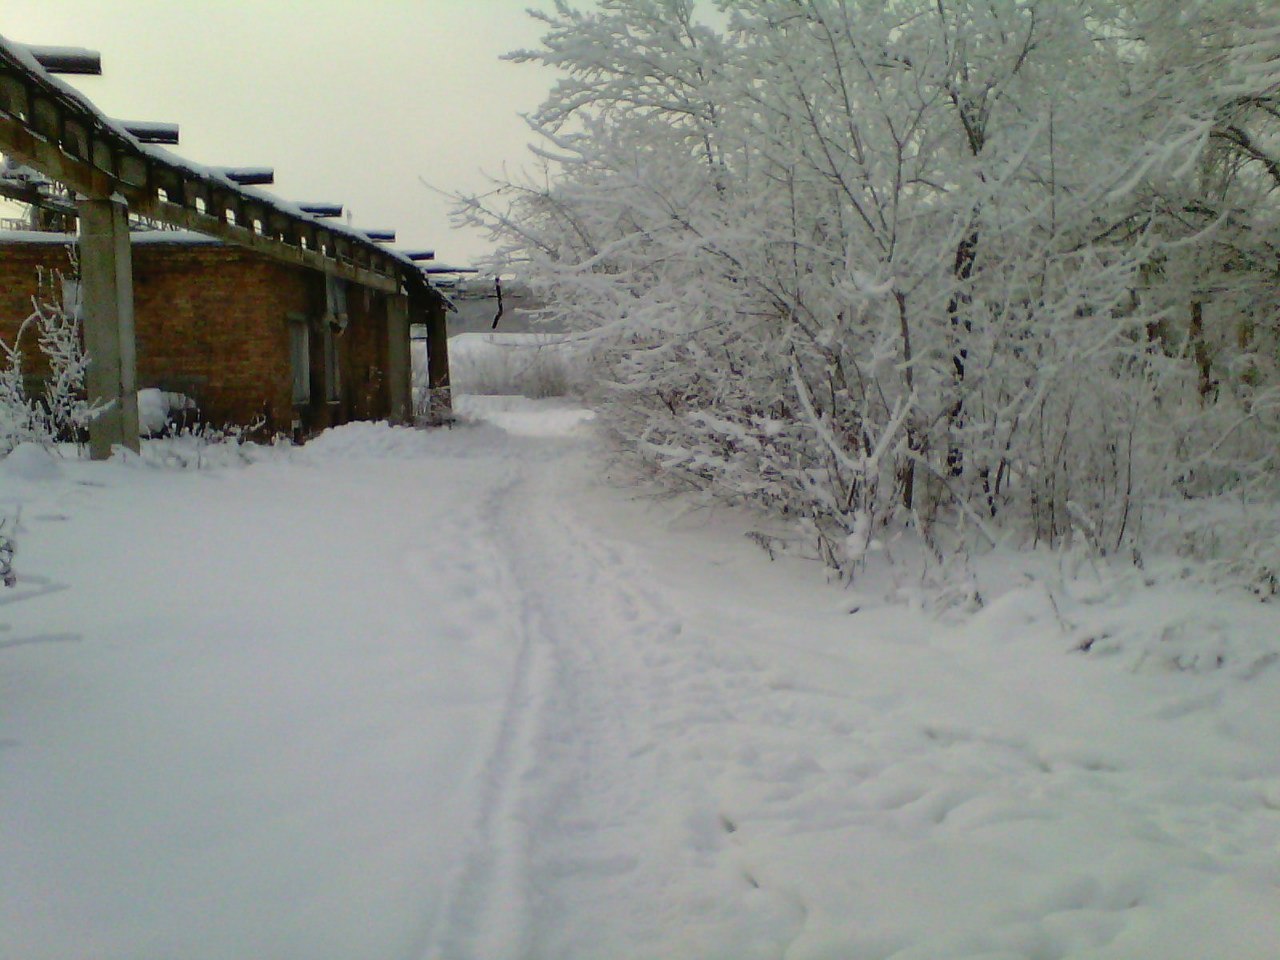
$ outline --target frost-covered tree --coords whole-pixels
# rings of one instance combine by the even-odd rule
[[[720,4],[721,30],[699,21],[690,0],[608,0],[585,12],[561,0],[545,21],[544,49],[514,55],[558,66],[565,76],[530,123],[541,138],[542,179],[498,185],[492,195],[463,202],[462,215],[490,227],[567,324],[594,332],[604,412],[622,446],[665,476],[792,517],[838,568],[856,561],[879,525],[910,522],[938,543],[965,527],[993,539],[1001,528],[1051,542],[1081,535],[1102,550],[1132,542],[1143,505],[1173,492],[1216,493],[1276,465],[1274,307],[1278,16],[1267,4],[1237,0],[1169,5],[1149,0],[745,0]]]
[[[1182,164],[1164,176],[1147,176],[1141,187],[1154,214],[1162,244],[1145,275],[1140,296],[1158,308],[1162,318],[1152,333],[1163,351],[1183,360],[1183,377],[1194,380],[1194,392],[1184,389],[1176,421],[1185,437],[1179,486],[1190,494],[1211,491],[1231,481],[1267,481],[1276,475],[1276,431],[1280,423],[1280,170],[1280,16],[1272,4],[1225,0],[1173,7],[1152,3],[1137,6],[1133,32],[1142,39],[1134,70],[1152,105],[1149,112],[1161,118],[1172,133],[1165,141],[1181,145]]]

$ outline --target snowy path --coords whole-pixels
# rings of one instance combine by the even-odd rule
[[[23,593],[0,600],[0,830],[0,957],[230,960],[248,957],[387,960],[729,958],[1275,960],[1280,935],[1280,672],[1272,663],[1196,674],[1123,670],[1116,661],[1068,655],[1058,620],[1100,615],[1032,587],[1015,588],[964,625],[946,626],[896,604],[823,585],[811,566],[767,562],[730,518],[685,518],[600,486],[572,410],[491,411],[497,424],[429,434],[356,426],[244,469],[191,472],[69,463],[52,479],[0,472],[0,507],[24,503]],[[1222,608],[1221,621],[1265,637],[1277,624],[1269,607]]]
[[[78,465],[52,505],[26,513],[27,571],[67,586],[62,592],[0,608],[13,625],[0,674],[3,750],[0,956],[342,957],[406,955],[411,937],[439,907],[440,883],[462,855],[465,830],[481,793],[480,756],[492,738],[513,669],[513,621],[488,576],[501,559],[485,534],[484,502],[459,502],[455,491],[505,482],[505,464],[467,449],[431,461],[334,456],[329,464],[267,463],[243,470],[190,474]],[[60,643],[25,643],[42,634],[66,638]]]
[[[626,557],[585,524],[565,494],[565,478],[554,462],[544,460],[496,499],[489,513],[507,541],[510,582],[528,647],[521,667],[526,680],[513,691],[510,730],[495,755],[504,784],[500,815],[516,835],[501,835],[485,810],[484,882],[460,889],[462,908],[441,939],[438,956],[666,956],[778,956],[777,919],[796,912],[761,895],[749,872],[722,861],[733,825],[718,813],[696,759],[672,754],[666,747],[705,707],[687,710],[681,676],[711,667],[705,642],[681,639],[684,626],[659,595],[644,586],[652,571]],[[489,851],[520,850],[493,864]]]

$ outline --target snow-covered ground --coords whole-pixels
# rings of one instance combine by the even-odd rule
[[[902,570],[847,587],[826,584],[816,564],[766,557],[732,513],[690,511],[604,483],[587,413],[553,401],[459,397],[467,423],[430,433],[365,424],[337,428],[303,448],[213,448],[199,454],[156,440],[142,461],[55,462],[29,447],[0,462],[0,512],[21,511],[17,588],[0,594],[0,958],[117,960],[626,958],[1274,960],[1280,953],[1280,627],[1275,607],[1202,588],[992,559],[979,569],[986,606],[968,616],[927,614]]]

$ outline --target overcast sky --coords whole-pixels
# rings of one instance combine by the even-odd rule
[[[179,122],[181,129],[180,155],[206,165],[272,166],[276,184],[266,189],[287,200],[346,203],[356,227],[397,229],[399,248],[433,248],[442,262],[465,263],[489,249],[483,236],[450,228],[447,202],[424,187],[420,179],[446,191],[480,191],[486,184],[483,174],[527,165],[529,134],[518,114],[536,109],[554,82],[555,74],[536,65],[507,63],[498,58],[513,48],[537,46],[541,26],[524,12],[528,8],[549,9],[553,0],[0,0],[0,35],[24,43],[89,47],[102,53],[102,77],[64,77],[115,119]]]

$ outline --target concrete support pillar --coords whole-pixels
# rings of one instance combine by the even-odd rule
[[[436,300],[429,304],[427,315],[428,339],[428,382],[430,393],[430,411],[432,420],[446,420],[451,417],[452,409],[449,367],[446,313],[444,305]]]
[[[407,295],[391,295],[386,298],[387,307],[388,367],[387,385],[389,400],[389,417],[392,423],[407,424],[413,422],[412,369],[410,347],[409,303]]]
[[[137,400],[131,253],[126,202],[118,199],[85,199],[79,205],[81,229],[79,243],[80,292],[86,351],[90,360],[86,377],[89,400],[109,405],[90,425],[90,453],[94,460],[108,459],[117,443],[137,452],[140,448]]]

